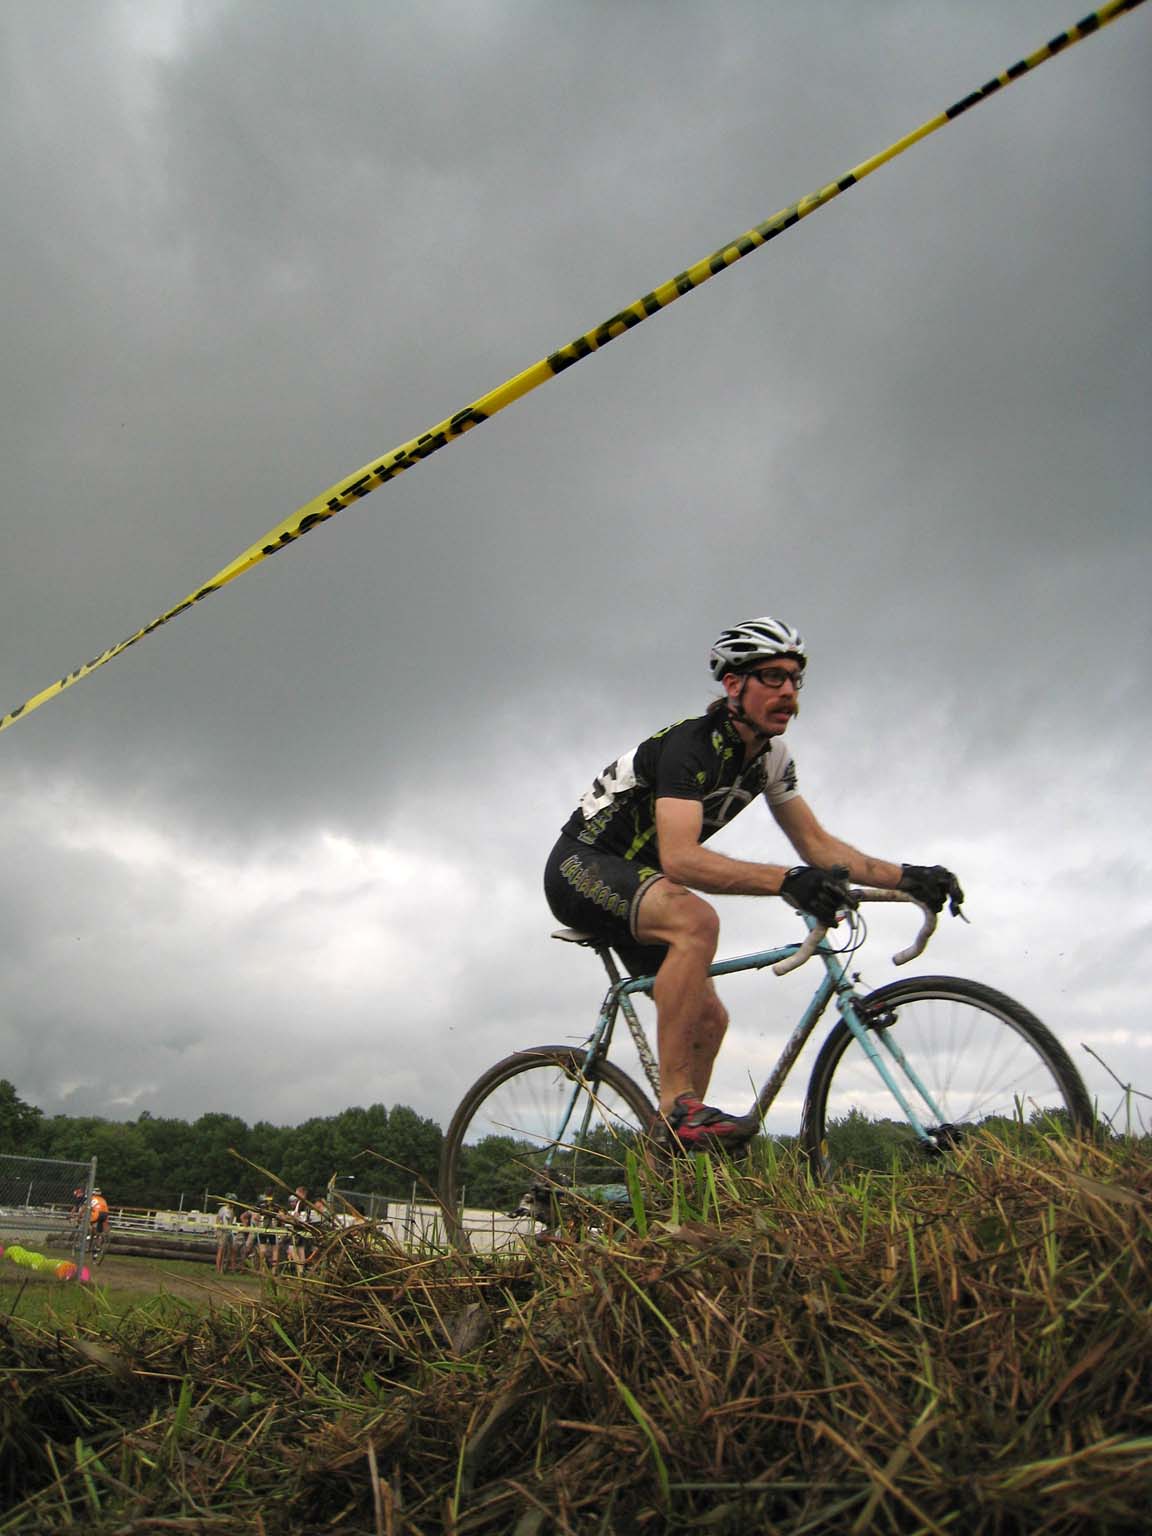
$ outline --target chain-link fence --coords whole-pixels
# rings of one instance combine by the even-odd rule
[[[36,1270],[71,1263],[75,1276],[83,1271],[90,1225],[89,1217],[96,1173],[96,1161],[76,1162],[0,1154],[0,1247],[4,1255],[0,1264],[14,1263],[20,1267]]]

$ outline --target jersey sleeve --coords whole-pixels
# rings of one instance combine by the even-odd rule
[[[776,740],[765,762],[765,777],[764,796],[770,806],[779,805],[797,796],[799,792],[796,764],[791,752],[781,741]]]
[[[654,748],[649,770],[654,799],[673,798],[703,802],[708,791],[710,777],[708,760],[690,728],[697,722],[682,722],[663,735],[643,745]]]

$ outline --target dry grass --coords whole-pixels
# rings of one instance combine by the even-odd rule
[[[349,1231],[331,1237],[324,1274],[253,1308],[153,1319],[146,1309],[67,1337],[13,1321],[0,1337],[0,1357],[10,1383],[0,1405],[0,1532],[205,1533],[369,1532],[397,1536],[479,1533],[550,1536],[595,1532],[982,1533],[1070,1536],[1140,1529],[1152,1494],[1149,1307],[1152,1291],[1152,1153],[1146,1144],[1052,1145],[1029,1159],[977,1148],[954,1170],[895,1178],[872,1175],[845,1189],[814,1188],[787,1165],[747,1175],[701,1163],[673,1184],[649,1184],[634,1222],[596,1235],[546,1240],[516,1261],[404,1254]]]

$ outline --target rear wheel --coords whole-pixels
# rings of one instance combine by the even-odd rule
[[[598,1187],[623,1181],[628,1150],[638,1150],[654,1119],[656,1111],[639,1085],[608,1060],[597,1063],[590,1076],[584,1073],[585,1052],[573,1047],[544,1046],[517,1053],[496,1064],[473,1085],[459,1106],[445,1136],[440,1168],[440,1193],[452,1241],[467,1246],[462,1210],[465,1206],[503,1215],[520,1207],[533,1187]]]
[[[801,1141],[813,1169],[823,1174],[851,1168],[885,1168],[947,1153],[981,1127],[1016,1145],[1058,1128],[1077,1134],[1089,1132],[1094,1119],[1088,1094],[1064,1047],[1038,1018],[1006,995],[978,983],[947,977],[926,977],[899,981],[874,991],[857,1007],[884,1059],[922,1124],[935,1137],[935,1151],[918,1137],[870,1059],[842,1019],[836,1024],[819,1053],[809,1084]],[[887,1034],[931,1096],[931,1110],[883,1045]]]

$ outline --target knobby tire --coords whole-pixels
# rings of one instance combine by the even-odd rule
[[[507,1138],[507,1148],[498,1149],[498,1165],[487,1169],[502,1201],[517,1200],[537,1176],[549,1177],[555,1167],[576,1181],[611,1183],[622,1175],[613,1158],[614,1147],[622,1157],[626,1144],[647,1134],[656,1112],[642,1088],[611,1061],[598,1061],[589,1080],[583,1076],[584,1050],[553,1044],[517,1052],[494,1065],[476,1081],[461,1101],[446,1132],[441,1157],[439,1190],[451,1241],[467,1247],[459,1214],[462,1185],[465,1205],[469,1202],[465,1176],[466,1144],[488,1137]],[[593,1103],[590,1129],[599,1131],[602,1144],[596,1151],[581,1155],[569,1140],[590,1094]],[[557,1141],[560,1106],[574,1081],[584,1083],[576,1111],[562,1140]]]
[[[1035,1015],[1007,995],[977,982],[940,975],[895,981],[870,993],[858,1007],[862,1019],[893,1019],[894,1037],[944,1109],[944,1124],[962,1127],[953,1140],[943,1139],[943,1149],[957,1145],[984,1121],[990,1130],[1033,1125],[1041,1131],[1059,1128],[1083,1136],[1091,1131],[1095,1120],[1089,1095],[1065,1048]],[[800,1140],[813,1172],[827,1176],[854,1160],[851,1131],[861,1134],[861,1116],[890,1121],[887,1151],[866,1153],[856,1166],[880,1166],[893,1150],[902,1161],[926,1150],[842,1018],[826,1038],[811,1073]],[[902,1073],[893,1068],[896,1079],[906,1088]],[[908,1094],[920,1114],[919,1096]]]

